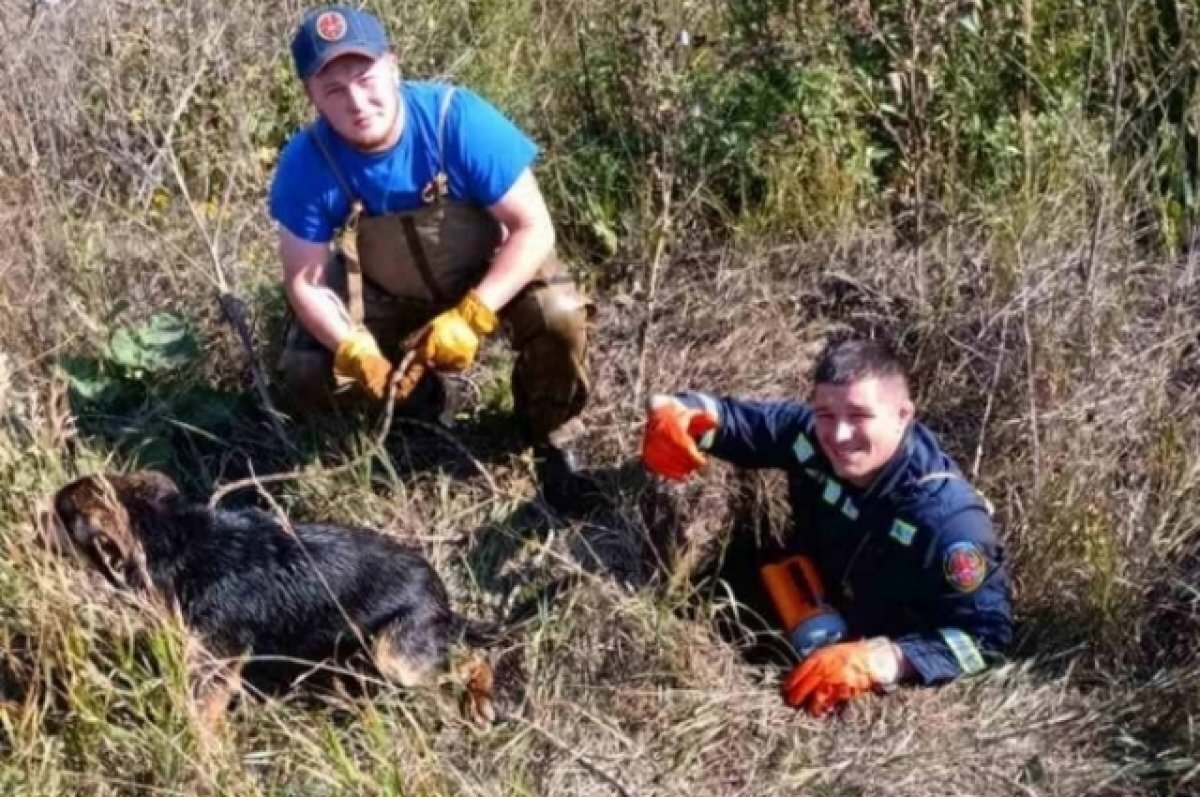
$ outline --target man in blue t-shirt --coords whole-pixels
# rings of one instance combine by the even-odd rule
[[[1012,640],[1010,584],[987,502],[971,487],[925,425],[917,422],[904,369],[891,349],[874,341],[848,340],[829,345],[816,362],[810,402],[754,402],[695,393],[653,396],[643,442],[643,460],[649,471],[682,481],[704,465],[708,453],[745,468],[781,468],[787,475],[795,532],[788,544],[786,569],[746,550],[745,541],[734,541],[743,572],[731,574],[747,592],[767,592],[801,660],[783,684],[786,702],[820,715],[863,693],[905,682],[933,685],[978,672],[1005,650]],[[747,579],[763,564],[759,586]]]
[[[528,439],[538,450],[544,485],[564,494],[578,486],[570,444],[580,431],[579,415],[587,398],[586,325],[590,308],[554,256],[554,229],[531,168],[539,149],[498,110],[469,90],[444,84],[403,81],[379,20],[364,11],[336,4],[306,14],[291,44],[294,66],[319,119],[290,140],[281,155],[268,198],[271,216],[278,222],[285,288],[296,322],[289,331],[280,364],[291,404],[304,408],[322,406],[336,394],[385,399],[392,370],[409,350],[429,369],[408,405],[443,406],[446,392],[438,371],[461,371],[473,364],[480,341],[504,324],[517,354],[512,380],[515,408]]]

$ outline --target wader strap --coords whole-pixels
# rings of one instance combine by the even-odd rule
[[[434,276],[421,241],[414,219],[410,216],[405,216],[400,219],[402,227],[409,249],[413,256],[413,260],[422,279],[436,302],[442,305],[450,304],[449,300],[440,288]]]
[[[444,168],[444,133],[446,122],[456,87],[450,86],[443,95],[440,103],[437,135],[436,170],[432,179],[422,188],[421,195],[422,201],[427,205],[439,205],[448,193],[448,178]],[[408,246],[420,276],[436,302],[445,306],[450,302],[436,281],[414,221],[411,217],[406,216],[402,218],[402,226]]]
[[[422,188],[421,197],[425,204],[439,204],[449,193],[448,178],[445,168],[444,149],[444,136],[446,123],[456,87],[450,86],[443,95],[439,108],[437,136],[437,147],[434,177]]]
[[[363,324],[365,316],[363,293],[363,276],[357,249],[357,231],[358,221],[363,211],[363,204],[357,199],[353,199],[350,217],[344,225],[340,245],[345,270],[348,310],[352,325],[357,328]]]
[[[357,231],[358,221],[364,210],[363,204],[344,177],[319,133],[319,127],[313,126],[313,138],[340,186],[351,202],[350,214],[343,224],[339,237],[338,248],[341,253],[345,268],[348,312],[353,326],[361,327],[365,316],[363,294],[363,277],[357,249]]]

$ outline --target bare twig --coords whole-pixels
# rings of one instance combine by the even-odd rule
[[[1040,494],[1042,486],[1041,471],[1041,451],[1039,438],[1037,396],[1037,384],[1032,337],[1029,320],[1029,304],[1027,296],[1023,300],[1022,325],[1022,331],[1025,348],[1028,386],[1029,422],[1031,445],[1031,461],[1035,494]]]
[[[252,379],[274,434],[287,452],[296,450],[280,420],[281,416],[269,394],[269,381],[245,320],[245,305],[232,291],[225,275],[220,248],[220,226],[215,233],[210,233],[191,196],[179,162],[170,141],[166,145],[167,159],[186,204],[195,228],[203,239],[210,256],[212,271],[212,281],[218,293],[218,303],[227,320],[234,329],[250,363]]]
[[[395,423],[424,429],[440,436],[446,441],[465,459],[470,462],[487,483],[493,495],[506,495],[496,484],[490,473],[460,440],[443,427],[421,419],[408,417],[399,417],[395,419]]]
[[[979,435],[971,469],[971,481],[977,480],[983,454],[986,431],[993,407],[997,388],[1002,371],[1006,352],[1007,329],[1009,317],[1006,313],[1003,319],[1000,335],[1000,350],[995,364],[984,410],[980,423]]]
[[[409,369],[415,366],[420,352],[413,350],[407,353],[398,367],[393,370],[389,383],[378,428],[371,445],[364,454],[324,472],[324,476],[332,476],[347,472],[384,449],[393,421],[395,404],[408,396],[399,394],[399,387]],[[304,475],[303,471],[296,469],[290,471],[261,477],[253,476],[230,483],[215,491],[210,498],[208,504],[210,508],[218,506],[224,497],[234,492],[250,487],[261,488],[262,484],[283,482],[298,479]]]
[[[171,147],[177,125],[187,111],[193,97],[210,65],[215,46],[229,25],[230,19],[226,18],[201,46],[201,60],[191,79],[180,94],[161,136],[161,143],[146,169],[148,180],[144,182],[139,192],[138,201],[144,210],[151,193],[150,187],[159,180],[157,173],[164,158],[168,156]]]
[[[1088,250],[1084,266],[1084,272],[1086,291],[1090,306],[1094,315],[1096,299],[1095,257],[1098,243],[1104,223],[1109,189],[1107,182],[1111,173],[1115,149],[1123,126],[1120,117],[1124,91],[1125,69],[1129,39],[1129,13],[1122,2],[1120,9],[1122,15],[1120,56],[1114,68],[1115,78],[1112,127],[1104,170],[1105,185],[1101,185],[1089,238]],[[1089,315],[1089,321],[1094,327],[1094,318]],[[1090,345],[1096,345],[1094,339]]]
[[[661,207],[655,234],[655,248],[650,266],[646,302],[646,320],[642,328],[640,338],[637,371],[632,398],[634,407],[640,407],[644,400],[647,353],[652,341],[653,335],[654,318],[657,306],[658,281],[662,262],[666,250],[672,223],[672,193],[673,175],[660,167],[658,171]]]
[[[274,433],[286,450],[295,452],[295,447],[283,426],[269,393],[269,381],[262,362],[253,345],[253,340],[245,318],[246,310],[245,303],[230,291],[218,294],[218,302],[226,319],[234,329],[248,357],[253,381]]]
[[[313,560],[308,550],[299,539],[291,522],[286,513],[274,498],[265,490],[257,484],[259,494],[266,500],[275,516],[287,534],[295,540],[313,572],[336,607],[346,625],[351,631],[359,644],[364,651],[371,651],[364,634],[357,624],[346,610],[329,584],[324,574]]]

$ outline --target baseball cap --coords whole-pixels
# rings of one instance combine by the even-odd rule
[[[342,55],[357,54],[377,59],[389,50],[386,34],[380,22],[372,14],[344,5],[331,5],[314,9],[305,15],[291,43],[292,54],[296,71],[302,81],[315,74],[331,60]]]

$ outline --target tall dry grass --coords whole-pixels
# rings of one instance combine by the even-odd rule
[[[810,2],[803,36],[786,27],[787,4],[762,4],[762,41],[722,39],[749,30],[720,4],[664,3],[653,9],[600,2],[443,2],[418,8],[380,2],[410,73],[467,80],[531,128],[546,148],[539,172],[568,250],[598,297],[588,449],[612,506],[585,518],[558,517],[536,499],[530,461],[507,447],[505,349],[493,346],[467,382],[475,404],[452,439],[399,422],[385,452],[372,452],[372,417],[284,422],[285,445],[251,389],[250,359],[219,310],[222,292],[247,302],[257,351],[268,366],[283,309],[263,197],[277,148],[308,113],[287,64],[286,41],[301,4],[67,0],[51,5],[0,0],[0,341],[0,541],[0,791],[10,794],[716,794],[881,794],[1164,795],[1200,792],[1200,698],[1198,330],[1198,255],[1145,247],[1146,213],[1128,198],[1149,165],[1108,157],[1111,130],[1068,102],[1045,112],[1036,180],[999,192],[966,173],[935,191],[869,167],[868,137],[847,101],[849,65],[831,54],[837,8]],[[641,402],[649,392],[686,386],[758,397],[802,397],[807,367],[825,335],[847,329],[893,337],[912,357],[922,415],[995,504],[1017,584],[1019,642],[1012,662],[966,683],[863,700],[836,721],[815,722],[780,706],[776,670],[750,664],[713,629],[723,594],[692,577],[728,536],[750,527],[782,532],[787,519],[776,477],[713,466],[698,482],[677,488],[651,483],[636,465]],[[31,521],[40,502],[71,475],[156,461],[201,496],[241,475],[300,468],[305,478],[270,488],[293,516],[369,523],[420,544],[447,578],[457,604],[489,617],[567,576],[571,586],[543,608],[516,650],[530,676],[532,710],[524,720],[481,733],[461,724],[446,688],[411,694],[380,687],[369,700],[300,694],[241,702],[221,750],[203,751],[185,720],[182,636],[34,546]],[[185,370],[113,371],[112,338],[162,311],[184,318],[201,348]],[[755,130],[754,115],[771,113],[754,60],[805,65],[808,118]],[[681,52],[679,30],[739,49],[722,74],[746,81],[722,84],[718,44]],[[722,116],[700,121],[679,109],[706,97],[743,138],[718,141]],[[930,181],[955,174],[931,143],[921,171]],[[113,394],[80,395],[78,381],[101,369]],[[913,128],[896,139],[916,149],[940,132]]]

